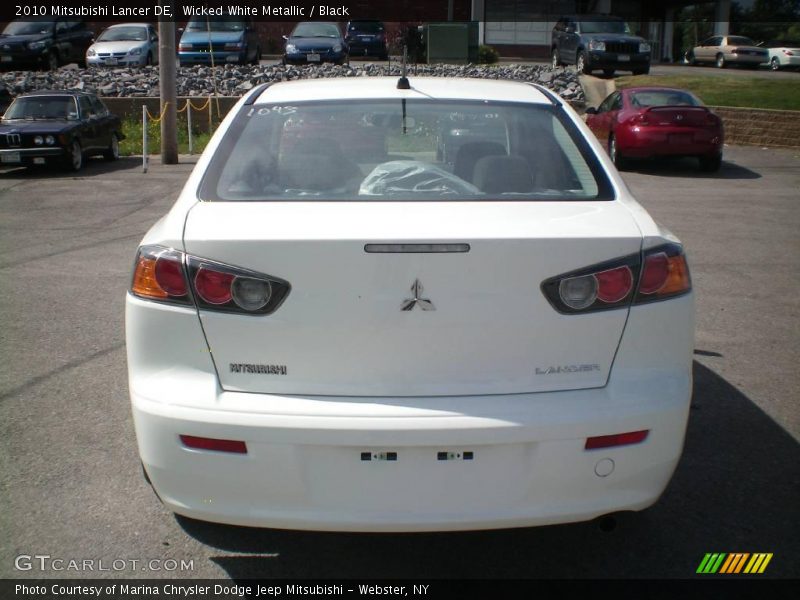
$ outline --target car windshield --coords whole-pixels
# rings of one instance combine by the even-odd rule
[[[15,21],[10,23],[4,28],[3,33],[5,35],[28,35],[47,34],[52,32],[55,24],[51,21]]]
[[[568,119],[551,106],[477,101],[387,100],[366,100],[358,102],[308,102],[243,107],[217,151],[202,184],[201,197],[209,201],[342,200],[374,201],[389,200],[575,200],[598,199],[609,190],[607,179],[599,168],[582,136]]]
[[[323,37],[336,38],[340,37],[340,32],[338,28],[335,24],[327,23],[302,22],[296,26],[291,35],[291,37]]]
[[[702,103],[690,93],[678,90],[649,90],[631,93],[630,99],[633,106],[638,107],[679,106],[702,106]]]
[[[2,118],[7,119],[77,119],[78,115],[75,101],[72,96],[34,96],[15,99]]]
[[[384,27],[381,22],[373,21],[358,21],[356,22],[351,22],[348,26],[348,31],[357,31],[372,34],[379,33],[384,31]]]
[[[728,39],[728,45],[741,45],[756,46],[755,42],[751,39],[746,37],[740,36],[729,36]]]
[[[148,40],[147,29],[143,27],[126,27],[115,27],[106,29],[97,39],[98,42],[129,41],[144,41]]]
[[[631,32],[629,27],[626,22],[615,20],[602,20],[600,21],[582,21],[580,24],[581,33],[593,33],[616,34],[630,34]]]
[[[245,29],[245,22],[240,19],[220,17],[214,17],[210,18],[194,18],[190,20],[186,27],[186,31],[241,31]]]

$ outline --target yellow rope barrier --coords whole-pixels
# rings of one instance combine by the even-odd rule
[[[163,118],[169,106],[170,102],[165,102],[162,111],[158,117],[153,116],[150,112],[145,105],[145,109],[149,120],[155,123],[159,123]]]

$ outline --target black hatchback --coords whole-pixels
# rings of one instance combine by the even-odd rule
[[[350,56],[355,57],[364,56],[375,57],[381,60],[388,60],[388,53],[385,26],[382,21],[372,20],[354,20],[348,22],[345,31],[345,39],[350,50]]]

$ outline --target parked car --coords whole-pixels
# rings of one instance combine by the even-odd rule
[[[133,417],[143,469],[161,501],[172,511],[197,519],[242,525],[319,530],[415,531],[513,527],[580,521],[621,510],[641,510],[654,503],[665,488],[681,455],[692,389],[693,297],[687,261],[680,243],[637,204],[603,150],[568,103],[544,88],[519,82],[411,76],[409,89],[394,77],[304,79],[255,87],[238,102],[209,144],[173,207],[143,238],[136,254],[126,306],[127,361]],[[437,156],[439,122],[469,122],[490,118],[507,131],[501,150],[462,145],[473,166],[459,175]],[[386,140],[385,154],[350,158],[339,146],[339,132]],[[298,144],[296,123],[326,121],[328,136]]]
[[[45,18],[35,19],[31,18],[24,20],[16,20],[7,24],[0,36],[0,68],[8,70],[20,70],[34,68],[43,68],[53,70],[64,64],[75,62],[81,67],[85,67],[85,52],[92,43],[93,35],[82,20],[71,18]]]
[[[158,63],[158,35],[152,25],[137,23],[126,23],[113,25],[105,29],[88,49],[86,53],[86,62],[89,67],[104,66],[144,66]]]
[[[720,69],[731,65],[745,66],[753,69],[758,69],[759,65],[768,61],[768,53],[766,49],[757,46],[755,42],[749,38],[742,36],[732,36],[714,36],[705,40],[699,45],[688,51],[686,55],[687,62],[693,65],[706,64],[713,64]]]
[[[375,20],[354,20],[348,22],[345,28],[345,35],[344,40],[348,47],[350,56],[356,56],[375,57],[381,60],[388,60],[388,53],[385,28],[383,22]]]
[[[561,17],[552,30],[551,47],[552,64],[554,68],[563,65],[576,65],[578,72],[588,73],[601,68],[606,76],[612,76],[616,70],[631,71],[634,75],[649,74],[651,58],[651,46],[644,38],[632,34],[626,22],[619,18],[592,15],[584,16]]]
[[[299,22],[289,36],[284,36],[285,44],[282,64],[318,64],[324,62],[331,62],[337,64],[344,64],[348,59],[348,47],[337,24],[330,22]]]
[[[587,109],[587,124],[601,142],[605,145],[612,160],[618,168],[624,169],[631,158],[646,158],[688,156],[697,156],[702,171],[715,172],[721,167],[724,138],[723,124],[720,118],[703,105],[702,101],[689,91],[662,87],[634,87],[613,92],[596,108]]]
[[[228,63],[241,64],[258,64],[262,55],[259,37],[253,19],[238,17],[193,17],[187,24],[181,35],[178,51],[180,65],[205,64],[224,64]]]
[[[772,41],[765,45],[768,52],[768,66],[775,71],[786,68],[800,68],[800,41],[795,41],[782,40],[778,41]]]
[[[102,155],[108,160],[116,160],[119,156],[119,141],[124,138],[119,117],[111,113],[96,95],[85,92],[52,90],[28,93],[17,97],[6,111],[0,122],[0,166],[13,166],[58,165],[75,172],[82,168],[85,158],[95,155]]]

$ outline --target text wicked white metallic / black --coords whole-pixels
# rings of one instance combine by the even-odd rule
[[[233,108],[203,154],[174,207],[146,234],[136,258],[125,316],[132,409],[141,459],[154,488],[168,509],[199,519],[244,525],[323,530],[384,531],[447,530],[526,526],[584,520],[619,510],[642,510],[659,499],[681,455],[692,385],[693,297],[686,258],[678,241],[635,202],[591,133],[571,108],[542,88],[509,81],[411,78],[411,90],[398,89],[394,78],[295,81],[257,88]]]

